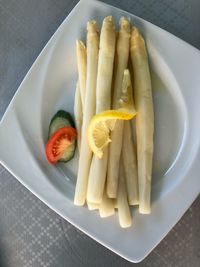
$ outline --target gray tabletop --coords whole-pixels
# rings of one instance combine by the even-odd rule
[[[27,266],[40,267],[53,267],[57,266],[62,267],[68,266],[72,267],[87,266],[130,266],[134,265],[124,260],[97,243],[76,229],[52,211],[25,188],[0,165],[0,267],[22,267]],[[77,0],[37,0],[33,1],[21,0],[0,0],[0,119],[26,73],[46,43],[77,2]],[[144,18],[176,35],[200,49],[200,33],[199,29],[200,21],[200,1],[196,0],[163,0],[159,1],[153,0],[105,0],[107,2]],[[158,246],[139,266],[165,266],[196,267],[200,266],[200,196],[193,204],[178,223]]]

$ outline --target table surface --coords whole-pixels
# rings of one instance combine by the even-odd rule
[[[134,265],[117,256],[76,229],[51,210],[24,187],[0,165],[0,266],[13,267],[31,266],[36,267],[53,267],[57,266],[61,267],[98,266],[130,266]],[[0,0],[0,118],[1,118],[20,83],[44,46],[77,2],[77,0],[43,0],[37,1],[17,0]],[[105,0],[105,2],[126,10],[147,20],[165,29],[200,49],[200,33],[199,29],[200,21],[200,1],[196,0],[160,0]],[[165,266],[196,267],[200,266],[200,198],[199,196],[182,218],[161,243],[151,253],[145,260],[137,265],[155,267]]]

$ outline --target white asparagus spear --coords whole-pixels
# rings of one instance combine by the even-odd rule
[[[133,140],[133,144],[135,149],[136,149],[136,120],[134,119],[130,121],[131,128]],[[133,72],[133,68],[130,56],[129,58],[128,67],[130,74],[131,79],[131,83],[134,87],[134,82]],[[134,92],[134,88],[133,89],[133,94]]]
[[[113,65],[115,49],[115,41],[116,37],[114,21],[112,16],[109,16],[104,19],[101,31],[100,38],[100,46],[98,68],[96,96],[96,113],[106,110],[110,109],[111,105],[111,88],[113,72]],[[102,199],[103,195],[106,176],[108,155],[108,149],[106,148],[102,159],[98,159],[97,157],[93,156],[91,169],[90,171],[88,185],[87,200],[96,203],[100,203]]]
[[[115,56],[116,56],[115,69],[116,70],[114,80],[113,95],[113,99],[112,108],[115,109],[119,108],[119,101],[121,94],[121,90],[124,71],[127,67],[129,54],[130,32],[130,23],[127,18],[122,17],[120,20],[120,29],[118,35],[116,47],[116,51]],[[111,134],[111,139],[112,141],[109,148],[108,170],[107,179],[107,192],[108,196],[112,198],[116,198],[117,194],[118,181],[119,173],[119,164],[122,145],[123,127],[123,121],[117,121],[115,125],[115,129]]]
[[[84,110],[85,93],[86,91],[86,84],[87,66],[87,61],[86,48],[83,42],[79,40],[77,40],[76,43],[76,48],[77,60],[78,74],[79,78],[80,92],[82,104],[83,110]]]
[[[99,204],[93,203],[87,201],[87,205],[89,210],[95,210],[99,209]]]
[[[89,175],[88,187],[87,196],[87,201],[99,204],[102,202],[104,187],[106,176],[107,165],[108,153],[108,149],[106,148],[105,147],[104,152],[102,159],[98,159],[97,157],[93,155]]]
[[[91,161],[92,157],[92,153],[89,147],[87,140],[87,129],[90,121],[92,117],[95,113],[96,105],[95,101],[96,99],[96,87],[97,69],[98,63],[99,41],[99,35],[96,21],[90,21],[87,25],[87,68],[86,91],[84,111],[82,130],[81,144],[78,173],[76,187],[75,191],[74,204],[77,205],[84,205],[86,199],[87,191],[88,179]]]
[[[131,35],[130,50],[133,69],[134,75],[134,87],[136,107],[137,112],[136,121],[137,150],[138,172],[139,194],[139,212],[145,214],[151,213],[151,185],[152,169],[153,147],[154,118],[153,109],[151,82],[147,53],[144,40],[137,28],[133,27]]]
[[[126,182],[128,199],[129,205],[139,205],[138,182],[137,163],[135,147],[134,146],[132,136],[131,125],[130,121],[125,121],[124,124],[123,144],[122,147],[122,156],[124,168]]]
[[[116,59],[115,62],[115,77],[114,83],[113,94],[112,107],[115,109],[119,108],[119,103],[118,103],[121,96],[121,91],[122,81],[124,73],[124,70],[127,68],[129,55],[130,32],[130,23],[128,19],[124,17],[121,17],[120,22],[120,29],[117,35],[116,49],[115,54]]]
[[[125,178],[123,162],[121,160],[120,164],[119,177],[119,182],[117,199],[117,203],[119,222],[121,227],[124,228],[130,227],[132,223],[130,208],[128,204],[127,194],[126,189]]]
[[[80,153],[81,136],[81,132],[83,116],[82,107],[81,97],[80,93],[80,89],[79,82],[77,82],[76,87],[75,98],[74,105],[74,109],[75,121],[76,127],[78,134],[78,149]]]
[[[103,199],[102,197],[102,203],[101,201],[99,209],[100,215],[100,217],[104,218],[109,216],[113,215],[115,211],[114,208],[114,199],[107,198],[109,197],[107,195],[104,189]]]

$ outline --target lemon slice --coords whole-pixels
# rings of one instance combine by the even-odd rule
[[[114,129],[116,121],[117,120],[128,120],[132,119],[135,115],[136,111],[132,112],[128,112],[128,111],[124,109],[120,109],[118,110],[108,110],[100,113],[94,116],[93,117],[90,122],[88,129],[88,140],[90,148],[97,157],[101,159],[103,155],[103,150],[111,141],[110,136],[110,132]]]
[[[88,140],[90,148],[93,152],[98,158],[102,158],[103,154],[103,150],[111,141],[110,136],[110,132],[114,130],[116,120],[129,120],[133,118],[136,114],[135,106],[133,99],[133,92],[129,70],[128,69],[124,71],[121,94],[119,101],[118,100],[119,109],[109,110],[104,111],[93,116],[90,122],[88,129]]]
[[[124,110],[125,112],[134,113],[135,115],[135,106],[133,98],[133,90],[132,86],[130,73],[128,69],[125,69],[124,72],[122,84],[122,88],[120,98],[118,102],[118,103],[120,110]]]

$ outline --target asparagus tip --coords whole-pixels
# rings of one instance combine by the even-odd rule
[[[138,28],[134,26],[132,28],[131,35],[132,33],[132,37],[142,37],[142,36]]]
[[[105,25],[109,25],[107,26],[112,28],[115,29],[115,24],[113,16],[110,15],[110,16],[105,17],[103,21],[104,26]]]
[[[84,43],[80,40],[76,40],[76,44],[77,48],[84,49],[86,48]]]
[[[120,19],[120,22],[119,22],[121,30],[124,30],[130,32],[131,28],[130,30],[130,19],[127,18],[122,16]]]
[[[104,18],[104,22],[114,22],[113,16],[111,15],[109,16],[108,16]]]
[[[89,30],[94,31],[98,31],[98,26],[97,21],[93,20],[89,21],[87,23],[87,31],[91,31]]]
[[[131,36],[131,48],[132,50],[135,46],[135,45],[139,43],[143,45],[142,46],[146,47],[145,46],[145,42],[143,37],[137,27],[132,27]]]

